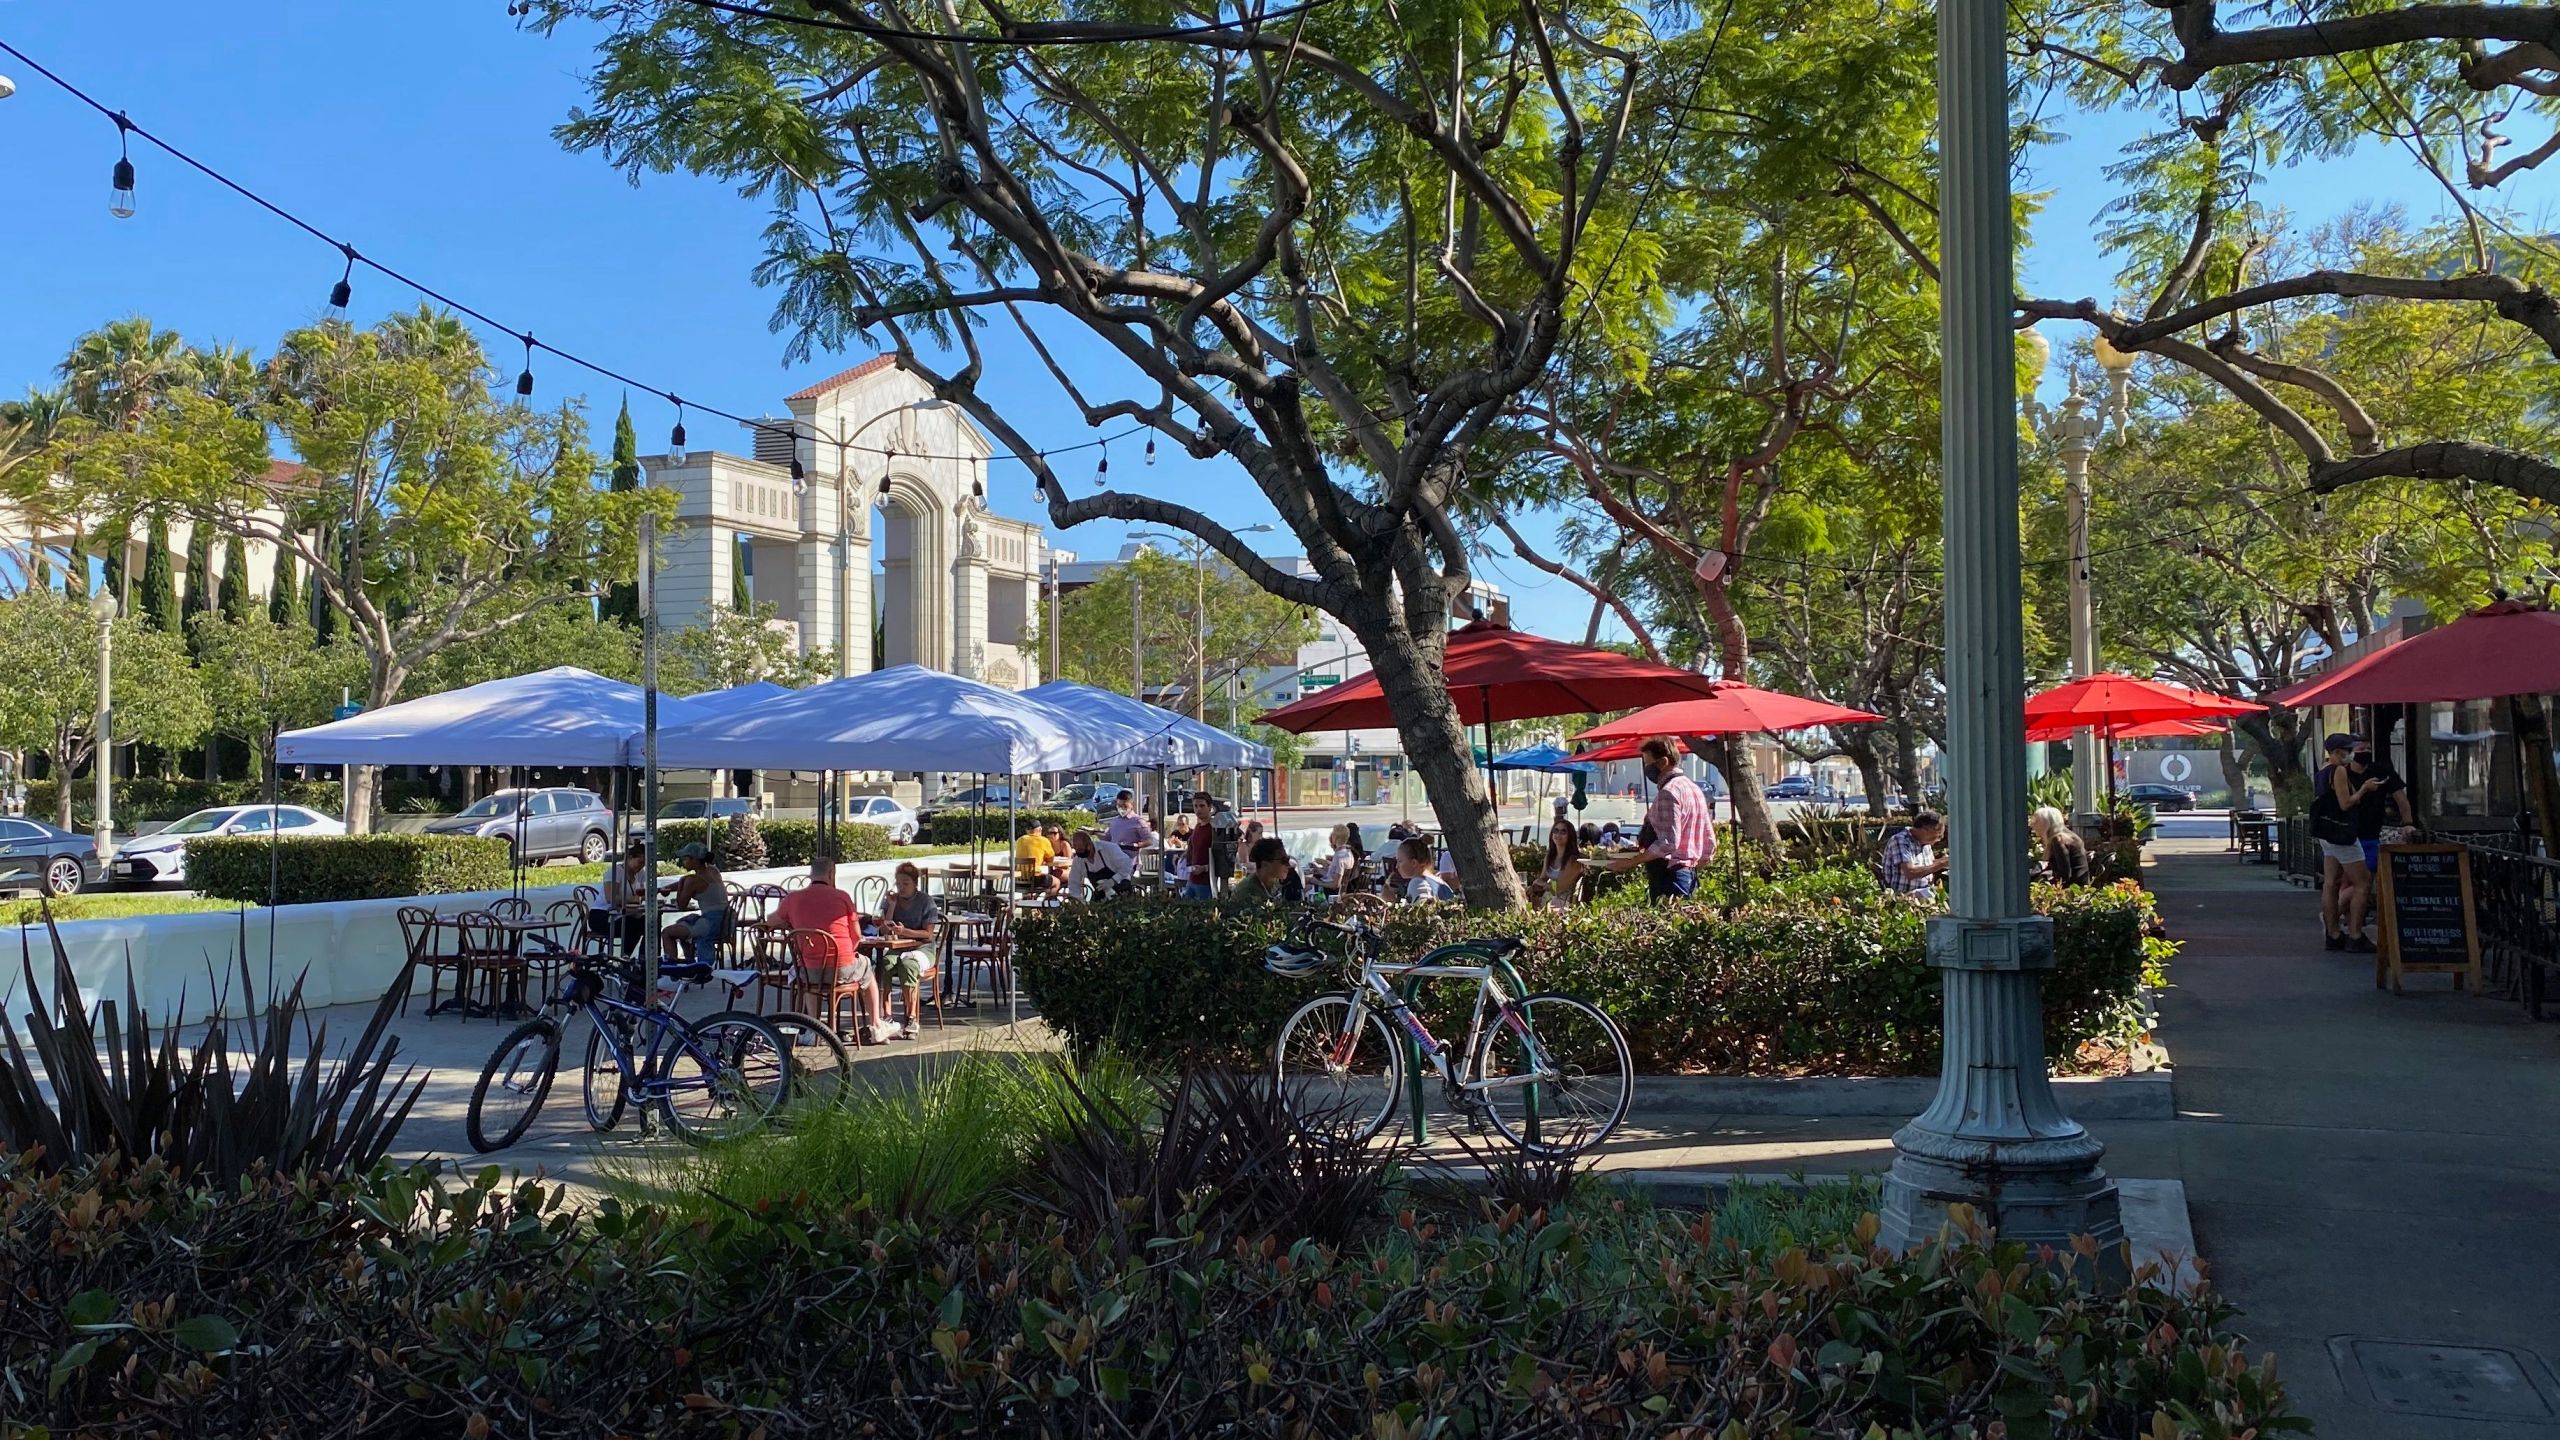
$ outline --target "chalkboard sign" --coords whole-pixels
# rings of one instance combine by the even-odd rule
[[[2479,976],[2479,946],[2468,850],[2465,846],[2444,844],[2383,845],[2378,895],[2382,934],[2377,955],[2377,987],[2386,984],[2396,993],[2403,975],[2413,973],[2453,973],[2456,988],[2477,987]]]

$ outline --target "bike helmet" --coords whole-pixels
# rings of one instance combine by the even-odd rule
[[[1294,979],[1319,974],[1330,962],[1329,957],[1320,950],[1295,940],[1285,940],[1267,947],[1264,956],[1265,969],[1273,973]]]

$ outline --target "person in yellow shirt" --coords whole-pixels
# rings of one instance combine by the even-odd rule
[[[1024,831],[1013,847],[1018,892],[1027,896],[1037,893],[1045,897],[1054,894],[1061,880],[1054,868],[1058,848],[1041,827],[1034,826]]]

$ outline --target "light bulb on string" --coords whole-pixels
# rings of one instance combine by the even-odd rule
[[[1144,449],[1144,463],[1149,466],[1153,466],[1156,461],[1157,446],[1154,438],[1151,434],[1146,441]]]
[[[1098,487],[1107,487],[1108,481],[1109,462],[1107,444],[1103,444],[1095,473],[1095,482]]]
[[[531,358],[535,342],[532,333],[528,332],[520,337],[524,347],[523,367],[516,381],[516,394],[521,398],[530,398],[534,392],[534,380],[531,368]]]
[[[129,156],[129,133],[132,128],[131,122],[121,111],[112,116],[118,128],[120,155],[112,170],[112,183],[109,210],[113,218],[130,219],[136,212],[135,188],[136,172]]]
[[[2325,507],[2323,498],[2316,494],[2311,498],[2310,513],[2314,520],[2319,520],[2325,516]]]
[[[341,242],[340,248],[345,257],[345,263],[340,280],[330,288],[328,309],[332,318],[344,319],[352,292],[352,269],[358,256],[352,245]]]
[[[686,433],[683,421],[683,403],[680,398],[669,396],[676,408],[676,419],[670,435],[668,460],[672,467],[681,467],[687,464]]]

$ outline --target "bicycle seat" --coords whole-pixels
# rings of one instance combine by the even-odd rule
[[[659,970],[659,980],[662,985],[708,982],[713,976],[713,966],[707,962],[682,962],[670,964],[662,964]]]
[[[1473,939],[1463,943],[1473,948],[1480,948],[1496,959],[1505,960],[1528,948],[1526,940],[1505,936]]]

